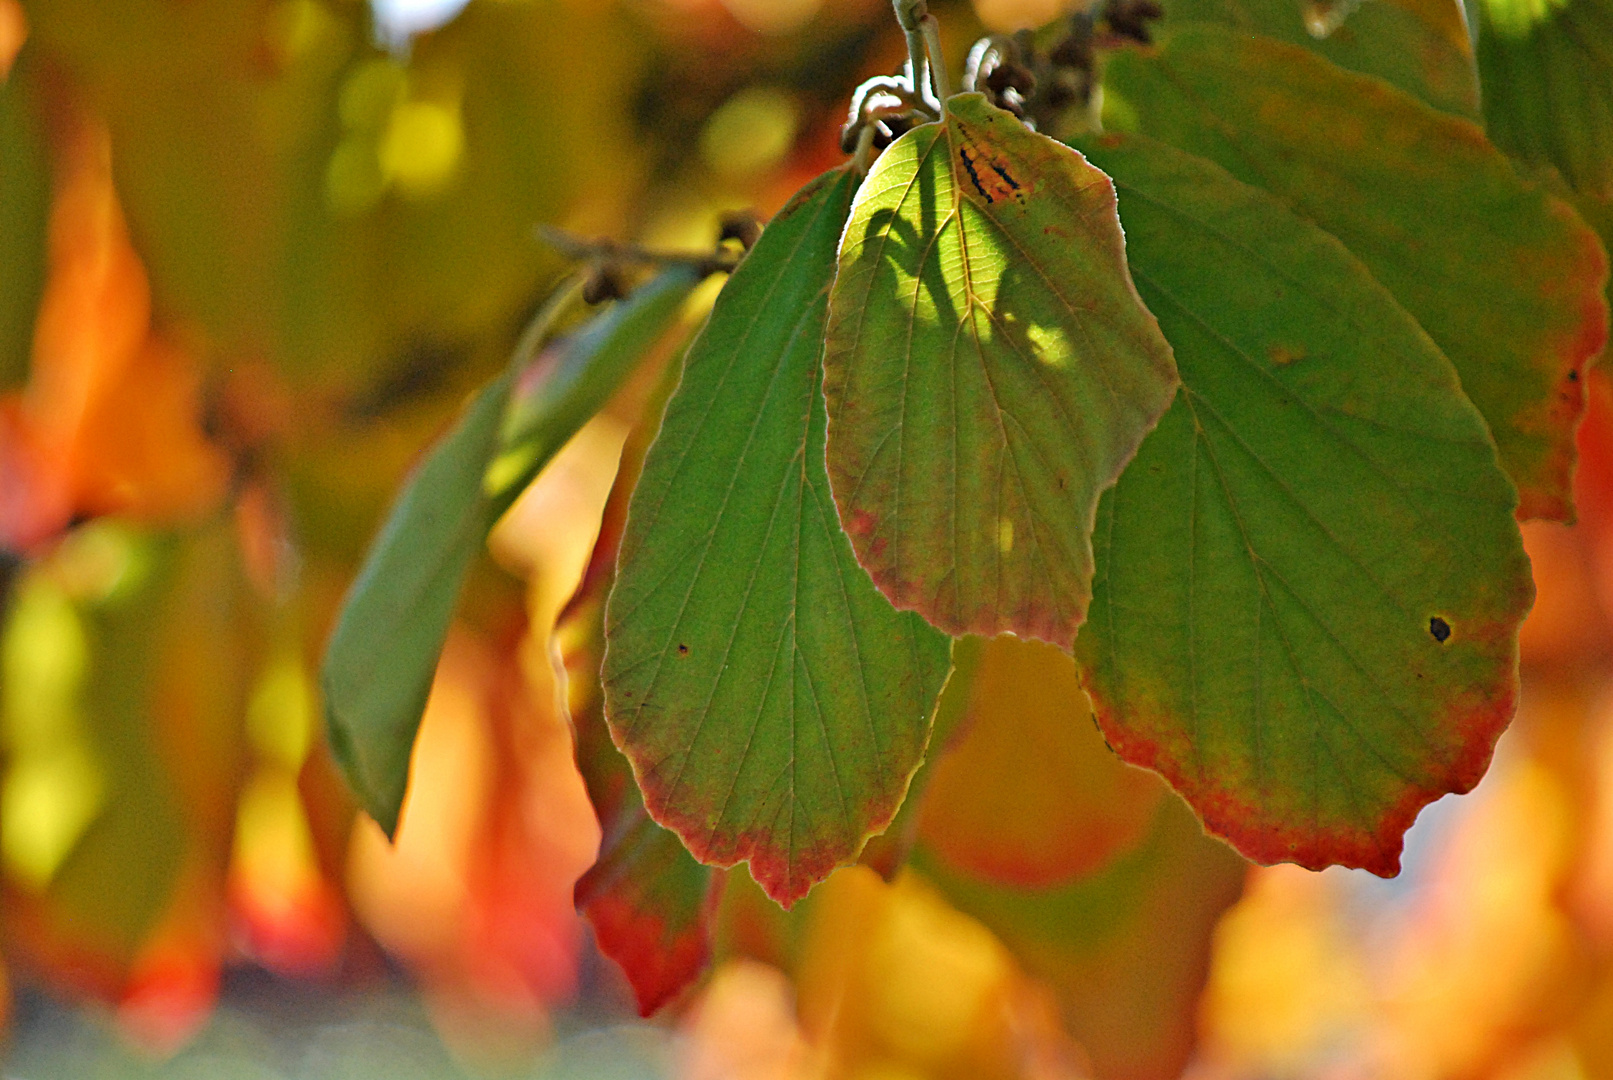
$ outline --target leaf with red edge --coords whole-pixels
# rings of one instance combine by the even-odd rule
[[[1129,280],[1111,185],[1078,155],[972,93],[948,100],[942,122],[912,129],[881,155],[860,192],[841,245],[825,340],[824,370],[829,412],[828,468],[836,505],[861,563],[892,602],[954,635],[1013,633],[1067,645],[1086,614],[1092,569],[1091,530],[1098,494],[1115,479],[1169,403],[1176,379],[1169,348]]]
[[[576,884],[576,903],[592,925],[601,951],[622,967],[632,985],[641,1015],[651,1016],[699,978],[711,958],[710,916],[721,873],[698,863],[689,855],[676,835],[657,825],[639,807],[619,814],[603,844],[599,862]]]
[[[919,810],[918,834],[928,850],[951,867],[971,875],[1025,887],[1046,887],[1093,872],[1141,840],[1151,825],[1163,788],[1156,777],[1116,759],[1096,728],[1072,659],[1054,646],[1006,637],[987,640],[969,686],[961,739],[937,764]]]
[[[671,1001],[702,974],[711,957],[710,914],[723,875],[693,859],[676,835],[648,818],[627,760],[611,741],[604,715],[597,670],[603,642],[603,605],[597,599],[584,602],[558,632],[565,656],[566,683],[578,766],[601,826],[601,847],[597,862],[577,883],[574,895],[577,907],[591,923],[600,950],[624,969],[642,1015],[649,1016]]]
[[[824,469],[824,408],[820,385],[820,344],[836,249],[857,179],[842,168],[810,184],[772,221],[725,287],[706,326],[690,347],[682,375],[633,497],[607,613],[604,685],[611,733],[630,759],[651,816],[677,833],[701,861],[726,867],[747,859],[755,879],[780,903],[793,903],[890,823],[925,752],[933,706],[948,671],[949,641],[917,616],[895,610],[858,566],[837,516]]]
[[[1608,310],[1602,292],[1608,261],[1596,236],[1567,204],[1519,177],[1509,160],[1470,122],[1438,111],[1375,79],[1347,72],[1298,47],[1199,25],[1173,34],[1157,52],[1120,52],[1107,67],[1106,90],[1125,106],[1111,111],[1117,121],[1218,163],[1244,182],[1264,187],[1344,243],[1441,347],[1457,370],[1464,389],[1487,421],[1508,474],[1521,491],[1520,516],[1570,520],[1574,432],[1584,408],[1583,369],[1606,342]]]
[[[1516,500],[1478,413],[1461,392],[1451,366],[1413,320],[1336,240],[1207,161],[1140,137],[1111,136],[1085,145],[1116,182],[1137,284],[1174,346],[1183,383],[1176,401],[1100,508],[1093,608],[1074,649],[1105,734],[1122,758],[1161,771],[1215,831],[1255,861],[1362,867],[1386,876],[1397,872],[1403,832],[1426,803],[1477,784],[1518,700],[1518,630],[1534,591],[1514,514]]]
[[[1218,918],[1239,896],[1248,864],[1220,843],[1205,836],[1187,808],[1167,794],[1141,844],[1116,859],[1103,872],[1054,889],[1023,889],[982,879],[955,870],[924,845],[915,852],[913,867],[939,888],[951,904],[985,924],[1011,949],[1027,970],[1050,983],[1058,997],[1068,1030],[1086,1049],[1094,1075],[1102,1080],[1175,1080],[1194,1052],[1197,1004],[1209,968],[1211,937]]]

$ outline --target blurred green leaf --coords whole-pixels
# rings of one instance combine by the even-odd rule
[[[609,397],[671,325],[699,276],[688,267],[673,267],[610,308],[559,347],[551,368],[540,369],[509,434],[519,440],[517,466],[497,484],[489,484],[519,369],[581,289],[577,278],[566,282],[535,317],[508,370],[481,390],[452,430],[440,440],[403,488],[352,586],[326,650],[322,680],[332,749],[364,807],[389,835],[394,832],[407,785],[410,754],[465,575],[491,527],[564,444]]]
[[[410,754],[467,568],[482,547],[493,520],[481,484],[497,444],[497,434],[514,376],[508,371],[484,388],[406,484],[350,591],[326,651],[322,677],[328,732],[333,751],[364,808],[390,836],[394,833],[407,784]]]
[[[159,737],[161,712],[151,660],[151,643],[160,637],[172,598],[185,584],[184,559],[193,539],[144,534],[113,524],[96,524],[77,535],[76,566],[65,570],[77,596],[75,602],[84,630],[88,660],[82,698],[84,748],[98,767],[102,793],[100,809],[50,883],[42,908],[47,950],[97,968],[125,971],[171,900],[191,838]],[[122,567],[103,578],[77,577],[73,570]],[[54,571],[65,572],[58,558]]]

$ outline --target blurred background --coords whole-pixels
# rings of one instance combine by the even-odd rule
[[[4,1077],[417,1078],[1169,1078],[1613,1078],[1613,386],[1598,371],[1581,443],[1578,527],[1527,526],[1540,600],[1526,628],[1524,705],[1479,790],[1429,807],[1411,833],[1401,877],[1245,866],[1150,775],[1117,764],[1090,725],[1067,657],[1008,641],[987,645],[956,737],[914,815],[911,863],[845,868],[786,917],[738,869],[712,879],[695,949],[710,973],[645,1021],[617,959],[648,972],[666,958],[597,950],[613,926],[603,906],[578,914],[572,893],[602,842],[561,702],[586,711],[598,643],[585,573],[620,492],[618,463],[643,450],[652,370],[582,431],[497,530],[452,631],[415,752],[413,787],[395,847],[356,811],[323,745],[315,672],[336,607],[398,482],[475,386],[502,366],[525,319],[564,268],[533,232],[539,222],[664,248],[708,249],[726,211],[773,212],[800,184],[841,159],[837,135],[851,88],[905,55],[882,0],[0,0],[0,977]],[[948,50],[959,59],[980,33],[1043,24],[1070,8],[1060,0],[936,0]]]

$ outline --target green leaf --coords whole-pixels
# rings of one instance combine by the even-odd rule
[[[835,251],[856,182],[850,171],[837,169],[807,187],[774,220],[727,284],[707,325],[693,344],[632,502],[608,611],[604,682],[611,733],[630,759],[652,817],[678,834],[701,862],[727,866],[748,859],[754,878],[779,902],[792,903],[891,821],[924,752],[933,704],[947,672],[948,641],[915,616],[894,611],[860,569],[840,528],[822,465],[825,418],[820,390],[820,344]]]
[[[1490,136],[1499,147],[1529,163],[1554,165],[1580,193],[1613,196],[1613,58],[1613,5],[1606,0],[1564,0],[1535,4],[1506,0],[1480,0],[1472,5],[1478,17],[1478,62],[1484,88],[1484,115]]]
[[[1207,22],[1271,37],[1308,49],[1344,68],[1383,79],[1441,110],[1475,120],[1480,116],[1479,78],[1460,0],[1284,0],[1167,0],[1165,33],[1190,22]]]
[[[1086,1051],[1093,1076],[1134,1080],[1175,1080],[1193,1055],[1198,1001],[1209,969],[1213,933],[1220,916],[1240,895],[1248,865],[1222,844],[1205,836],[1182,802],[1167,795],[1154,817],[1145,839],[1095,875],[1049,890],[1016,888],[956,871],[923,845],[915,852],[914,867],[954,905],[992,930],[1031,974],[1046,982],[1058,999],[1067,1029]]]
[[[532,388],[516,394],[501,427],[500,454],[489,468],[484,487],[503,510],[518,497],[561,448],[607,401],[667,333],[702,275],[690,266],[670,266],[580,330],[564,347],[541,359]],[[549,321],[538,317],[517,354],[533,352]]]
[[[600,951],[617,963],[627,976],[642,1015],[649,1016],[674,999],[701,975],[711,958],[711,913],[723,876],[693,859],[676,835],[649,819],[628,761],[613,743],[604,715],[598,662],[603,649],[604,605],[597,596],[584,603],[556,638],[566,643],[563,669],[578,768],[603,832],[597,861],[575,885],[576,908],[591,922]]]
[[[81,975],[122,978],[173,901],[187,855],[206,828],[186,822],[183,793],[176,789],[164,728],[173,725],[174,695],[161,685],[152,646],[163,639],[172,607],[188,587],[196,538],[175,534],[150,534],[103,520],[71,533],[49,559],[24,572],[3,636],[6,696],[0,707],[6,744],[8,809],[3,852],[18,925],[34,925],[33,941],[48,944],[40,961],[60,963],[71,957]]]
[[[1294,861],[1313,869],[1337,862],[1390,876],[1398,870],[1401,835],[1425,803],[1476,784],[1518,701],[1518,628],[1533,600],[1533,587],[1514,512],[1516,502],[1479,415],[1462,394],[1453,369],[1415,322],[1337,241],[1210,163],[1145,139],[1114,136],[1086,145],[1094,161],[1115,177],[1136,282],[1175,349],[1183,385],[1175,402],[1099,510],[1094,606],[1074,649],[1105,736],[1122,758],[1160,771],[1216,832],[1257,862]]]
[[[394,833],[407,784],[410,754],[466,571],[484,543],[493,518],[482,487],[513,380],[508,371],[483,388],[455,426],[433,449],[402,490],[348,595],[326,650],[322,678],[327,725],[332,750],[361,804],[389,836]]]
[[[581,290],[578,277],[562,285],[532,320],[507,371],[487,385],[404,486],[349,593],[326,652],[323,675],[327,722],[333,752],[364,808],[391,836],[406,789],[410,754],[465,574],[492,526],[565,443],[608,398],[671,325],[699,277],[691,269],[670,268],[603,313],[540,363],[535,385],[524,392],[508,426],[505,417],[519,369]],[[493,454],[501,447],[514,453],[501,472]]]
[[[1168,404],[1176,380],[1168,346],[1131,285],[1110,184],[1076,153],[1034,132],[978,94],[949,99],[945,121],[913,129],[882,154],[859,194],[844,236],[831,302],[824,363],[830,422],[828,464],[835,500],[860,561],[889,599],[953,635],[1010,632],[1067,646],[1086,614],[1092,568],[1090,534],[1098,494],[1113,481]]]
[[[1573,435],[1584,407],[1583,367],[1602,350],[1608,312],[1601,294],[1607,260],[1594,234],[1566,204],[1522,179],[1474,125],[1430,108],[1379,81],[1346,72],[1301,49],[1206,26],[1174,34],[1160,51],[1118,53],[1108,67],[1108,85],[1124,100],[1143,132],[1215,161],[1241,180],[1266,188],[1342,241],[1417,320],[1455,365],[1464,389],[1488,422],[1505,468],[1520,491],[1523,517],[1572,518]]]

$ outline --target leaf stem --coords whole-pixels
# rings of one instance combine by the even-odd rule
[[[893,0],[895,16],[905,35],[909,56],[909,74],[913,94],[923,97],[928,65],[925,34],[923,28],[924,20],[929,17],[926,0]]]
[[[859,176],[866,177],[868,172],[877,129],[873,123],[863,124],[857,134],[857,140],[853,160],[853,165]]]
[[[939,23],[933,15],[926,13],[921,20],[922,36],[929,54],[929,68],[939,102],[945,103],[952,95],[952,90],[939,35]]]
[[[507,369],[512,376],[518,376],[532,361],[559,321],[581,297],[590,275],[586,270],[573,274],[559,285],[526,325],[510,359]]]

